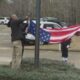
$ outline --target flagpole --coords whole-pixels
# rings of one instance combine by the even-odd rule
[[[40,47],[39,42],[39,33],[40,21],[40,13],[41,7],[40,9],[41,5],[41,0],[36,0],[36,33],[35,37],[36,35],[35,44],[35,58],[34,62],[36,67],[39,67],[39,45]]]

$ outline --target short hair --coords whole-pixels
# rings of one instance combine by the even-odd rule
[[[12,14],[11,17],[11,19],[17,19],[18,18],[16,14]]]

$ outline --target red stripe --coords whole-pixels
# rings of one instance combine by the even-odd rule
[[[64,42],[69,39],[77,32],[77,30],[79,30],[80,28],[79,26],[77,29],[74,30],[71,30],[71,31],[69,30],[69,31],[62,31],[62,32],[58,32],[58,31],[57,32],[51,32],[51,36],[53,36],[53,37],[59,37],[59,39],[58,38],[56,40],[53,39],[53,40],[50,40],[49,43],[61,43],[61,42]],[[65,36],[65,35],[69,35],[69,36],[63,39],[64,38],[60,39],[60,37]],[[70,35],[69,34],[73,33],[73,32],[75,32],[72,36]],[[76,31],[76,32],[75,31]]]
[[[64,31],[60,32],[56,31],[57,32],[50,32],[52,36],[56,37],[60,36],[64,36],[73,32],[79,29],[80,28],[78,28],[74,30]]]

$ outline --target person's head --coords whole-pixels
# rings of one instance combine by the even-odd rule
[[[30,18],[27,16],[24,18],[27,20]]]
[[[11,15],[11,19],[15,20],[19,19],[18,18],[16,14],[12,14],[14,15]]]

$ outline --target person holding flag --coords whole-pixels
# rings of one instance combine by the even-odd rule
[[[13,14],[13,16],[12,14],[10,20],[7,25],[7,26],[11,28],[11,38],[13,49],[12,59],[11,64],[11,68],[14,69],[19,69],[21,64],[22,58],[22,42],[23,36],[22,29],[20,25],[22,22],[22,20],[18,19],[19,18],[15,15],[17,14]]]
[[[66,41],[61,43],[61,47],[62,59],[65,63],[66,62],[68,61],[68,49],[70,48],[71,40],[72,39],[70,39],[66,40]]]
[[[25,35],[27,35],[28,31],[29,23],[30,25],[29,16],[26,16],[23,20],[21,24],[20,22],[20,26],[22,29],[23,34],[22,45],[22,55],[23,57],[25,43]]]

